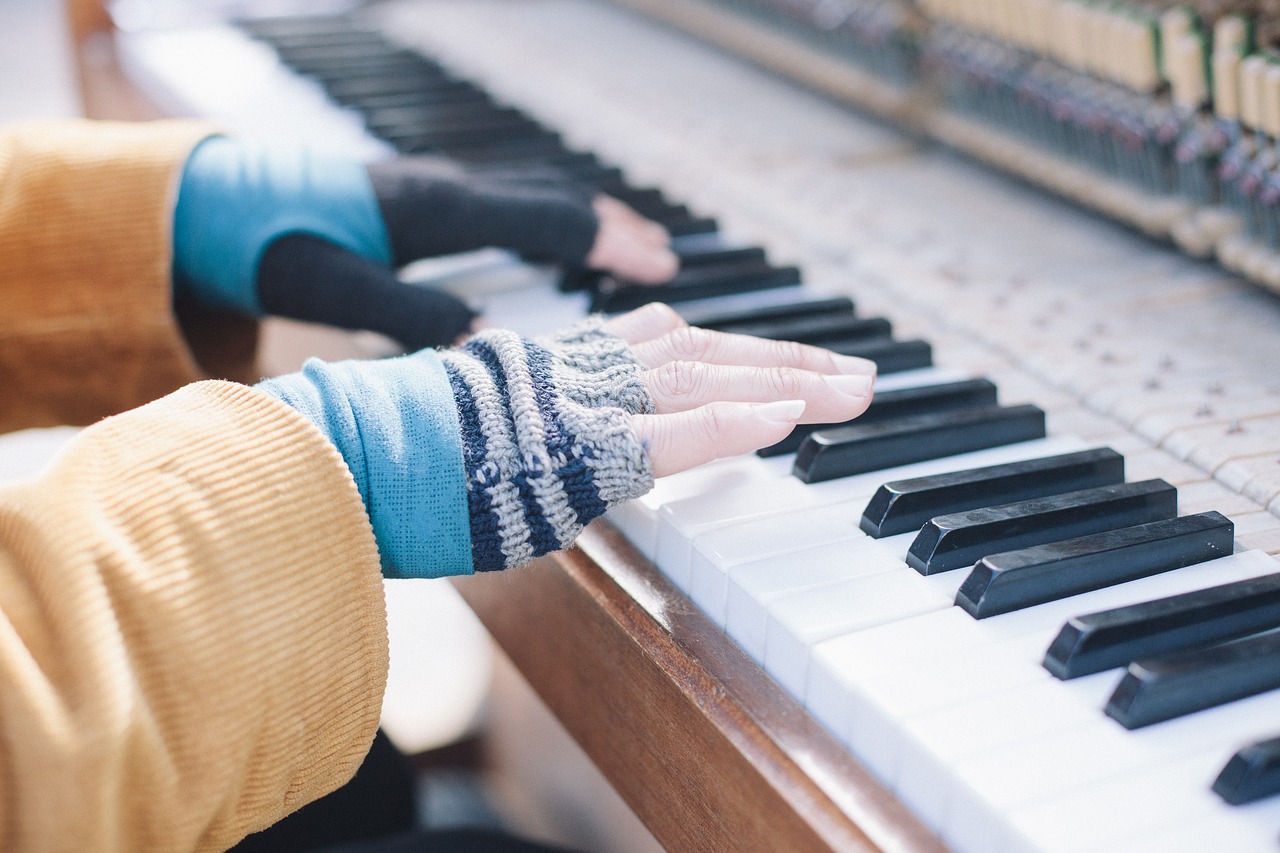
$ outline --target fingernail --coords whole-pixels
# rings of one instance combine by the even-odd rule
[[[866,375],[849,374],[845,375],[830,375],[822,377],[826,384],[834,391],[852,397],[866,397],[871,393],[874,378]]]
[[[842,374],[858,374],[875,377],[876,372],[876,362],[866,359],[852,356],[834,355],[835,363]]]
[[[802,415],[806,405],[805,400],[784,400],[753,405],[754,412],[759,416],[770,421],[792,423],[796,422]]]

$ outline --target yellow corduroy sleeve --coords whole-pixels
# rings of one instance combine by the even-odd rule
[[[360,496],[337,451],[303,416],[261,392],[231,382],[202,382],[84,430],[41,480],[0,490],[0,849],[7,851],[218,851],[346,782],[358,767],[375,735],[387,669],[386,616],[376,547]]]

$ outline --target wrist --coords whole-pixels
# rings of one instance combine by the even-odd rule
[[[561,385],[568,370],[552,350],[505,331],[483,331],[464,346],[441,354],[458,408],[470,511],[474,559],[477,571],[509,568],[569,545],[587,524],[612,506],[644,494],[652,486],[653,476],[648,456],[631,427],[631,415],[621,407],[587,405],[574,398],[591,386],[590,375],[576,374],[577,382]],[[605,372],[594,376],[596,382],[607,386],[614,378]]]

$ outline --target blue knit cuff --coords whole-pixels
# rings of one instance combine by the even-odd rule
[[[301,372],[261,382],[257,387],[297,409],[315,423],[338,448],[356,482],[369,514],[381,555],[383,574],[388,577],[437,577],[472,573],[473,567],[467,491],[458,416],[449,380],[437,352],[424,351],[405,357],[373,361],[326,362],[311,358]]]
[[[584,404],[581,400],[604,400],[618,385],[618,376],[607,369],[596,373],[575,371],[558,353],[503,330],[482,332],[464,346],[441,354],[459,412],[474,562],[477,572],[509,568],[570,545],[587,523],[618,503],[643,495],[654,484],[650,460],[630,427],[630,414],[621,407]],[[629,377],[638,376],[638,366],[631,365]]]
[[[277,148],[232,137],[214,136],[203,140],[189,156],[183,171],[174,217],[174,285],[188,289],[205,302],[258,315],[263,313],[256,289],[257,267],[264,251],[275,240],[288,233],[305,233],[324,238],[378,264],[390,265],[392,249],[365,165],[355,160],[325,155],[302,148]]]

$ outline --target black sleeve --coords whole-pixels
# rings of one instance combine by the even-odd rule
[[[515,172],[469,173],[451,164],[425,157],[403,157],[367,166],[371,182],[388,231],[395,265],[400,266],[418,259],[488,247],[509,248],[528,260],[582,264],[593,245],[599,223],[591,207],[592,191],[585,186],[549,172]]]
[[[399,281],[391,270],[326,240],[311,235],[296,233],[282,236],[267,247],[256,272],[259,301],[268,314],[355,330],[369,330],[387,335],[411,351],[426,347],[449,346],[468,330],[476,314],[466,304],[448,293]]]

